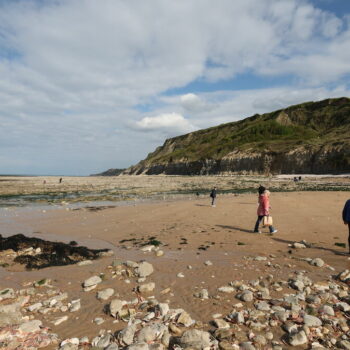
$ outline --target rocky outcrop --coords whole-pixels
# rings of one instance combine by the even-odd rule
[[[292,174],[309,173],[320,174],[331,173],[335,174],[350,173],[350,98],[339,98],[294,106],[278,111],[263,115],[257,115],[238,122],[230,123],[166,140],[163,146],[159,147],[144,160],[126,170],[123,174],[138,174],[155,175],[159,174],[172,175],[244,174]]]

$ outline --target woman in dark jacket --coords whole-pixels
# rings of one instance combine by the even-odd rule
[[[345,226],[347,223],[349,230],[348,242],[349,252],[350,255],[350,198],[345,204],[342,214],[342,216]]]

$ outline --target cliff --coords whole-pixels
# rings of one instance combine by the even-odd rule
[[[350,173],[350,98],[329,99],[317,102],[308,102],[261,115],[257,115],[241,120],[194,132],[166,140],[164,144],[148,155],[146,159],[127,169],[123,174],[149,174],[185,175],[228,174],[233,173],[240,174],[249,173],[253,174],[334,173]]]

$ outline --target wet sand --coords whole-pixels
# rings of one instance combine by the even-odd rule
[[[263,228],[263,234],[253,234],[252,230],[256,219],[257,196],[252,194],[230,195],[219,195],[215,209],[209,205],[209,198],[123,206],[96,211],[84,209],[77,210],[55,209],[43,211],[39,209],[13,209],[2,212],[2,234],[7,236],[18,233],[30,234],[42,238],[67,242],[74,240],[91,248],[112,248],[116,256],[102,258],[87,266],[72,266],[52,267],[37,271],[10,271],[0,268],[0,288],[20,287],[23,283],[51,277],[54,285],[69,293],[69,299],[81,298],[82,309],[76,313],[68,314],[69,320],[56,327],[51,324],[52,315],[41,315],[44,324],[48,325],[63,339],[71,337],[95,336],[101,328],[115,330],[125,327],[125,322],[114,323],[112,318],[103,312],[103,306],[108,303],[96,300],[96,291],[110,287],[114,288],[122,299],[130,300],[136,297],[132,290],[138,285],[132,277],[129,284],[122,278],[113,279],[108,266],[115,259],[139,261],[143,259],[153,264],[155,271],[146,281],[157,284],[153,295],[161,302],[169,302],[171,307],[186,309],[194,319],[207,324],[215,313],[228,314],[232,309],[232,305],[239,302],[233,295],[217,293],[217,288],[237,279],[246,281],[273,274],[275,279],[288,279],[288,275],[304,269],[315,281],[325,281],[331,276],[350,267],[350,261],[346,253],[348,249],[335,246],[336,242],[347,243],[347,227],[341,222],[341,211],[350,192],[289,192],[285,193],[271,193],[271,210],[278,233],[272,236],[267,234],[268,230]],[[156,257],[153,252],[144,253],[129,240],[134,239],[147,241],[152,236],[161,242],[164,256]],[[96,290],[83,292],[81,284],[86,278],[103,272],[106,277]],[[288,244],[302,240],[312,243],[314,247],[300,250],[291,249]],[[319,268],[298,259],[320,257],[325,261],[326,266]],[[203,288],[208,289],[210,295],[220,296],[202,301],[192,295]],[[107,321],[99,326],[91,322],[98,315]],[[267,261],[251,260],[257,256],[266,256],[271,265],[267,267]],[[169,287],[172,291],[163,295],[159,292]],[[213,262],[211,266],[204,265],[209,260]],[[184,278],[176,277],[182,271]],[[327,265],[333,267],[333,272]]]

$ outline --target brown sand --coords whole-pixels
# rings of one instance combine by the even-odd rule
[[[139,261],[143,259],[152,263],[156,271],[146,280],[156,282],[155,296],[160,302],[169,301],[171,307],[183,307],[195,319],[208,324],[214,313],[228,314],[238,300],[231,294],[219,294],[221,298],[202,301],[193,297],[194,292],[206,287],[211,295],[218,295],[217,288],[235,280],[250,280],[273,273],[275,280],[288,279],[288,274],[298,270],[307,270],[315,282],[325,280],[330,276],[350,267],[346,249],[335,246],[336,242],[347,243],[347,228],[341,220],[341,211],[349,192],[297,192],[292,193],[271,193],[272,214],[278,233],[272,236],[267,235],[266,229],[259,235],[251,233],[256,219],[257,196],[249,194],[241,195],[223,195],[218,197],[216,209],[209,206],[209,198],[171,202],[142,204],[134,206],[124,206],[97,211],[55,209],[46,211],[13,209],[3,221],[2,233],[6,235],[18,233],[31,234],[37,237],[66,241],[75,240],[92,248],[113,248],[117,258]],[[107,277],[97,290],[112,286],[123,300],[132,300],[135,296],[132,291],[137,285],[134,278],[129,285],[124,280],[112,279],[106,267],[114,260],[110,257],[101,259],[88,266],[65,266],[27,272],[11,272],[0,269],[0,288],[19,286],[23,283],[46,277],[53,279],[55,285],[68,292],[70,299],[81,298],[81,311],[69,315],[69,320],[56,327],[50,324],[52,316],[42,316],[43,324],[51,325],[53,330],[63,339],[74,336],[96,336],[99,329],[116,329],[125,327],[125,323],[113,324],[111,318],[103,313],[103,307],[107,302],[101,303],[96,298],[96,290],[84,293],[80,284],[90,276],[103,272]],[[155,257],[154,253],[143,253],[130,242],[123,243],[132,249],[121,249],[120,240],[146,238],[154,236],[165,245],[161,248],[166,254],[162,257]],[[334,272],[327,267],[317,268],[295,258],[299,257],[321,257],[326,263],[335,268]],[[288,243],[304,240],[316,245],[312,248],[289,251]],[[268,260],[273,264],[278,263],[282,269],[266,266],[266,261],[252,261],[245,257],[266,256],[275,255]],[[99,315],[108,321],[98,327],[90,321]],[[160,290],[170,287],[172,292],[161,296]],[[177,278],[178,272],[183,272],[184,278]],[[208,260],[212,262],[212,267],[203,263]],[[183,238],[187,239],[188,244],[183,244]],[[197,249],[206,246],[207,250]]]

